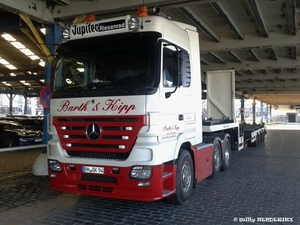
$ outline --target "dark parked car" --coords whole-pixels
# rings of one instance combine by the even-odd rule
[[[38,117],[18,116],[9,116],[9,117],[2,118],[10,121],[14,121],[22,125],[27,129],[32,130],[39,130],[43,131],[43,119],[42,117]]]
[[[36,130],[27,130],[25,127],[18,123],[14,121],[2,120],[0,120],[0,146],[5,147],[9,147],[26,145],[35,144],[41,144],[43,135],[42,131]]]

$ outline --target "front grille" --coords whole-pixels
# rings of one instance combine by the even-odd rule
[[[98,182],[107,183],[116,184],[116,178],[112,177],[103,176],[95,175],[89,175],[83,174],[82,176],[82,180],[87,181],[94,181]]]
[[[130,153],[131,152],[125,153],[117,153],[101,152],[97,152],[79,151],[66,151],[68,155],[72,157],[83,158],[89,158],[106,159],[119,160],[123,160],[127,159]]]
[[[87,190],[100,192],[104,192],[111,193],[113,190],[113,188],[105,187],[90,185],[79,184],[77,185],[78,189],[83,190]]]
[[[120,160],[124,160],[128,157],[139,131],[145,124],[145,116],[117,116],[89,117],[86,116],[82,117],[53,117],[53,123],[56,128],[62,146],[66,151],[69,156],[73,157],[96,158],[100,158]],[[93,127],[100,128],[97,135],[89,135],[89,130],[87,129],[92,126]],[[99,133],[100,137],[96,137]]]

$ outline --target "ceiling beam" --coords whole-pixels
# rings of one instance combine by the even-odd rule
[[[212,5],[212,6],[219,15],[225,22],[226,24],[230,29],[234,35],[238,40],[243,40],[243,35],[236,23],[234,19],[232,18],[231,14],[224,6],[221,2],[214,2],[210,4]]]
[[[296,18],[295,5],[295,1],[293,0],[289,0],[287,1],[288,13],[289,29],[289,31],[290,35],[295,36],[297,32],[296,25],[297,21]]]
[[[236,62],[241,63],[242,61],[235,53],[231,51],[227,51],[227,52]]]
[[[214,68],[214,70],[232,70],[230,69],[237,70],[257,70],[277,68],[282,68],[280,69],[289,68],[300,68],[300,61],[298,60],[294,60],[282,58],[278,61],[268,60],[262,59],[258,62],[251,61],[247,61],[245,60],[240,63],[234,63],[236,62],[223,64],[219,63],[210,63],[209,66],[205,65],[203,65],[201,69],[205,71],[211,70],[211,68]]]
[[[243,88],[257,88],[261,87],[266,88],[285,87],[289,87],[294,88],[294,89],[299,91],[300,93],[300,82],[290,81],[291,80],[284,81],[274,80],[274,82],[270,82],[266,81],[262,82],[256,82],[255,80],[251,80],[251,82],[247,82],[239,83],[236,84],[236,87]],[[254,84],[255,82],[255,86]]]
[[[281,79],[284,80],[300,79],[300,74],[291,74],[293,73],[279,75],[275,73],[270,74],[270,73],[268,74],[261,74],[249,75],[243,74],[235,78],[236,81],[240,81],[241,82],[246,81],[250,79],[270,80],[277,80]]]
[[[141,0],[112,1],[110,0],[92,1],[88,1],[88,5],[86,0],[77,0],[75,1],[71,1],[71,4],[69,6],[55,7],[58,9],[53,11],[53,18],[57,21],[67,18],[74,18],[77,16],[91,14],[100,15],[111,15],[116,13],[125,15],[126,14],[133,14],[137,10],[137,6],[144,4]],[[162,9],[175,8],[183,7],[198,4],[207,4],[218,0],[148,0],[144,2],[149,8],[158,7]]]
[[[8,93],[14,94],[18,94],[22,95],[24,94],[33,93],[31,94],[37,93],[39,94],[42,89],[43,88],[38,89],[40,88],[36,89],[0,89],[0,94],[10,94]]]
[[[222,41],[217,45],[215,45],[208,41],[202,40],[200,40],[201,44],[201,52],[205,53],[208,52],[228,51],[243,50],[254,49],[269,48],[270,46],[283,47],[299,46],[300,33],[299,32],[294,36],[289,36],[285,34],[275,32],[277,33],[270,33],[269,38],[264,38],[256,37],[252,35],[244,35],[244,39],[243,41],[239,41],[234,39],[222,38]]]
[[[262,37],[267,38],[269,37],[267,28],[264,21],[260,8],[258,5],[256,0],[247,0],[248,6],[249,6],[253,17],[256,25],[262,36]]]
[[[0,0],[0,6],[4,8],[7,11],[15,13],[21,13],[21,12],[27,15],[28,15],[38,21],[48,22],[49,23],[54,22],[53,15],[52,15],[50,10],[46,8],[46,4],[45,1],[33,0],[12,1],[10,0]]]
[[[220,64],[225,64],[225,61],[218,56],[212,53],[208,53],[214,60]]]
[[[128,11],[136,11],[138,5],[144,4],[139,0],[115,1],[108,0],[94,1],[79,0],[75,1],[65,0],[59,0],[59,2],[64,2],[68,1],[70,4],[61,4],[56,0],[50,3],[44,0],[23,0],[19,1],[5,0],[0,0],[0,4],[6,11],[10,11],[16,13],[23,13],[36,20],[51,23],[53,23],[58,20],[67,19],[65,18],[74,19],[77,15],[96,14],[105,14],[113,12]],[[207,0],[186,1],[180,0],[147,0],[147,6],[152,7],[161,5],[166,6],[174,4],[178,4],[190,2],[208,3]]]
[[[290,49],[291,53],[291,57],[293,60],[297,60],[297,47],[295,46],[291,46]]]
[[[277,62],[277,56],[275,51],[274,48],[268,48],[268,52],[271,54],[271,58],[272,60],[276,60]]]
[[[256,88],[258,89],[253,90],[244,88],[243,90],[244,92],[245,93],[253,95],[260,95],[262,97],[271,97],[268,95],[272,94],[273,95],[277,94],[279,95],[272,97],[275,99],[281,97],[285,97],[283,96],[288,95],[295,94],[293,95],[299,94],[300,96],[300,90],[295,90],[287,89],[280,88],[282,89],[276,88],[278,89],[267,90]],[[300,102],[300,97],[299,100]],[[239,88],[238,90],[240,90]]]
[[[191,7],[180,7],[179,9],[188,19],[194,23],[194,25],[204,32],[205,34],[215,42],[220,42],[220,37],[203,19],[199,17],[199,13],[195,12],[195,10]]]
[[[44,74],[42,75],[28,75],[12,76],[6,76],[0,77],[0,82],[5,81],[18,81],[23,80],[27,81],[28,80],[40,80],[45,79],[45,75]]]
[[[248,49],[247,52],[251,57],[253,60],[253,61],[258,62],[259,60],[258,56],[256,55],[253,49]]]

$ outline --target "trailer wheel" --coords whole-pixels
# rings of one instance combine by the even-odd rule
[[[217,176],[219,173],[221,166],[221,148],[219,143],[217,139],[214,139],[213,144],[214,148],[213,153],[213,160],[212,164],[213,168],[213,171],[211,176],[212,178]]]
[[[263,133],[262,131],[260,134],[260,143],[264,143],[265,135],[264,131]]]
[[[169,199],[173,204],[180,205],[186,201],[190,196],[192,193],[193,186],[194,182],[194,167],[192,159],[190,154],[187,150],[183,150],[179,157],[177,166],[176,179],[176,193],[169,197]]]
[[[261,135],[262,137],[262,143],[266,142],[265,141],[265,135],[266,135],[264,131],[263,131]]]
[[[231,145],[229,139],[229,137],[225,137],[224,142],[224,157],[222,161],[222,163],[221,170],[223,171],[227,170],[230,166],[231,154]]]
[[[260,142],[260,134],[258,134],[257,133],[255,142],[253,142],[252,146],[256,147],[259,146]]]

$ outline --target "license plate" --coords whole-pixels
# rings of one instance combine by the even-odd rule
[[[86,166],[82,166],[82,172],[85,173],[101,174],[104,174],[104,168],[102,167],[98,167]]]

